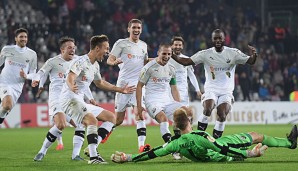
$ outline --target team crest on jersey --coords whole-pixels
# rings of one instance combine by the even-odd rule
[[[153,108],[152,111],[152,113],[155,113],[156,109],[157,108]]]
[[[226,74],[229,78],[231,77],[231,73],[227,71]]]

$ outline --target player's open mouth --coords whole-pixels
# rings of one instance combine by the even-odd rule
[[[133,32],[133,35],[137,35],[136,36],[140,34],[140,32]]]

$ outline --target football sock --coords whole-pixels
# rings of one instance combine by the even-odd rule
[[[176,130],[172,130],[174,131],[174,135],[176,136],[180,136],[181,135],[181,131],[178,129],[174,129]]]
[[[90,159],[91,160],[98,158],[97,149],[96,151],[97,147],[98,138],[97,131],[97,126],[93,125],[89,125],[88,127],[87,125],[87,138],[89,151]]]
[[[78,128],[78,129],[76,128],[74,137],[73,138],[73,146],[72,159],[81,154],[80,153],[84,140],[84,136],[85,134],[84,128]]]
[[[40,153],[46,154],[46,153],[48,149],[55,141],[58,135],[62,133],[62,131],[58,129],[56,125],[54,125],[48,132],[41,148],[39,152]]]
[[[198,124],[197,129],[203,131],[205,131],[207,129],[208,123],[208,116],[203,115],[205,114],[200,114],[198,118]]]
[[[164,141],[164,142],[168,142],[171,138],[171,134],[169,130],[169,123],[167,122],[161,122],[160,125],[160,132]]]
[[[63,144],[62,135],[62,131],[61,134],[58,134],[57,139],[57,144],[60,145],[58,144]]]
[[[106,121],[107,122],[103,122],[101,126],[99,127],[97,132],[98,134],[98,145],[109,133],[109,131],[110,133],[114,125],[112,122]]]
[[[138,148],[140,148],[140,147],[145,145],[146,135],[146,124],[144,120],[139,120],[138,122],[137,120],[137,125],[136,129],[138,138]]]
[[[2,124],[6,116],[8,115],[9,111],[8,111],[4,109],[3,108],[1,103],[0,105],[0,124]]]
[[[213,132],[213,136],[214,138],[218,138],[222,136],[225,126],[225,121],[223,122],[216,121],[215,124]]]
[[[291,142],[289,141],[287,140],[289,139],[283,138],[272,137],[270,136],[264,135],[264,138],[262,143],[263,145],[267,145],[269,147],[285,147],[287,148],[291,146]]]

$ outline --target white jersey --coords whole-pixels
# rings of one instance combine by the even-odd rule
[[[234,89],[234,79],[235,69],[237,64],[245,64],[249,58],[248,56],[237,49],[224,46],[222,52],[216,52],[215,47],[204,50],[198,52],[191,57],[192,61],[196,64],[204,63],[206,81],[204,86],[205,92],[211,91],[224,94],[228,93],[232,93]]]
[[[37,66],[37,56],[36,52],[31,49],[27,47],[21,48],[19,46],[15,45],[10,45],[8,46],[4,46],[2,50],[1,49],[0,64],[1,67],[4,63],[4,67],[2,70],[0,77],[0,86],[3,85],[8,85],[16,91],[21,92],[25,81],[25,79],[21,77],[19,73],[20,73],[21,69],[27,74],[33,74],[36,72]]]
[[[177,87],[180,93],[181,92],[188,92],[188,79],[187,81],[188,73],[189,71],[193,72],[194,70],[192,66],[184,66],[176,62],[174,59],[170,58],[169,63],[173,65],[175,67],[176,75],[176,79]],[[190,58],[186,56],[182,54],[181,53],[179,57],[184,58]]]
[[[144,65],[144,61],[148,59],[147,47],[146,43],[140,40],[136,43],[131,41],[128,38],[124,39],[120,39],[116,42],[115,43],[111,51],[111,54],[117,58],[122,58],[120,59],[124,62],[118,65],[120,69],[117,84],[118,87],[124,80],[129,86],[137,84],[139,75],[141,70]]]
[[[72,61],[66,74],[68,74],[70,71],[74,73],[78,76],[75,81],[75,83],[78,87],[78,94],[73,93],[65,82],[63,85],[61,96],[63,98],[70,99],[76,97],[74,98],[79,98],[83,100],[85,92],[89,87],[93,80],[101,80],[102,78],[100,72],[100,68],[98,62],[96,62],[93,64],[91,63],[89,58],[87,54],[86,55],[80,56],[73,60]]]
[[[166,103],[170,101],[173,101],[168,92],[169,92],[169,85],[171,80],[176,78],[175,69],[173,65],[169,64],[169,63],[164,66],[161,65],[156,62],[156,60],[152,60],[143,67],[139,79],[139,81],[145,84],[145,102],[147,103],[151,101]]]
[[[69,61],[64,60],[60,53],[59,55],[56,56],[47,60],[40,70],[44,73],[43,76],[43,77],[47,78],[49,74],[50,83],[49,88],[49,102],[58,100],[66,77],[66,72],[69,67],[71,60]]]

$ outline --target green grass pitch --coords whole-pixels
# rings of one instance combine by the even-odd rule
[[[99,170],[103,171],[108,170],[119,171],[123,170],[132,171],[143,171],[147,170],[154,171],[193,171],[218,170],[222,171],[227,170],[243,171],[276,170],[286,170],[284,171],[298,170],[298,149],[293,150],[282,148],[270,148],[266,151],[265,155],[259,158],[248,159],[243,162],[219,163],[197,163],[191,162],[186,159],[175,161],[170,155],[162,158],[157,158],[153,160],[136,163],[131,163],[119,164],[113,163],[110,159],[111,154],[116,150],[128,153],[137,153],[137,138],[134,126],[120,126],[115,130],[106,143],[99,146],[99,153],[107,160],[108,164],[104,165],[88,165],[87,162],[77,162],[70,160],[72,151],[72,137],[74,130],[73,128],[68,128],[64,131],[63,136],[65,150],[61,151],[55,151],[56,143],[51,147],[42,162],[34,162],[33,159],[39,150],[49,128],[35,128],[13,129],[0,129],[0,170],[6,171],[15,170],[22,170],[27,171],[34,170],[38,171],[43,170],[53,171],[58,170],[86,171]],[[237,126],[227,125],[224,134],[228,134],[253,131],[279,137],[285,137],[285,134],[289,132],[292,126],[290,125],[242,125]],[[160,135],[158,126],[148,126],[147,137],[147,142],[152,146],[160,145],[163,143]],[[208,132],[212,132],[213,126],[209,125]],[[87,145],[86,139],[82,151]],[[87,159],[82,152],[81,156]]]

